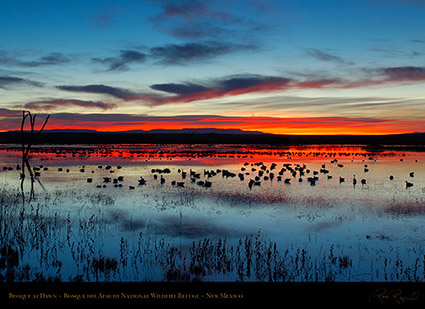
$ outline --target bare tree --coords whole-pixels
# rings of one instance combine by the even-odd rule
[[[31,149],[32,145],[39,136],[44,129],[51,115],[47,115],[47,116],[42,126],[38,132],[35,132],[36,115],[32,115],[30,111],[25,111],[25,109],[22,113],[21,131],[22,143],[22,162],[21,171],[22,171],[20,175],[21,179],[21,188],[24,200],[25,200],[24,191],[23,189],[25,176],[25,168],[27,168],[31,178],[31,182],[30,201],[34,195],[34,184],[35,176],[31,168],[29,161]],[[26,141],[25,131],[24,131],[27,118],[29,120],[30,128],[29,135],[29,139],[30,140]]]

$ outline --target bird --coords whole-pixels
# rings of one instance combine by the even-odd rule
[[[410,172],[410,177],[414,178],[412,177],[414,177],[414,172]]]
[[[366,183],[366,179],[362,179],[361,181],[362,185],[365,185]]]
[[[248,184],[249,189],[252,189],[252,185],[253,186],[255,181],[251,179],[250,180]]]
[[[413,185],[413,183],[406,181],[406,188],[412,187]]]
[[[394,176],[392,175],[390,175],[389,179],[392,180],[394,179]]]
[[[341,183],[345,181],[345,178],[341,177],[339,177],[339,182]]]
[[[311,186],[313,186],[317,183],[315,182],[319,179],[316,177],[308,177],[307,179]]]

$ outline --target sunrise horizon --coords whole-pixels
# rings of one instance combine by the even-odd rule
[[[420,30],[425,27],[423,16],[425,6],[417,1],[394,0],[386,1],[363,1],[355,5],[333,0],[317,3],[313,1],[288,2],[274,1],[235,1],[230,4],[222,0],[212,1],[187,0],[177,1],[92,1],[82,4],[46,0],[39,3],[1,3],[0,8],[0,33],[7,44],[0,45],[0,132],[20,129],[23,109],[37,116],[37,121],[51,115],[46,129],[66,129],[110,131],[199,128],[236,129],[274,134],[307,135],[381,135],[425,132],[425,94],[422,89],[425,82],[425,38]]]

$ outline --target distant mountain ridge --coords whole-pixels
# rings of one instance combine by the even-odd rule
[[[258,131],[246,131],[239,129],[228,129],[206,128],[186,128],[184,129],[165,129],[141,130],[113,131],[101,131],[85,129],[58,129],[44,130],[43,133],[116,133],[147,134],[269,134]],[[17,130],[12,131],[7,132],[20,132]]]
[[[141,133],[164,134],[267,134],[259,131],[246,131],[239,129],[228,129],[206,128],[202,128],[198,129],[192,128],[187,128],[185,129],[155,129],[146,131],[140,130],[136,130],[121,132],[124,133]]]

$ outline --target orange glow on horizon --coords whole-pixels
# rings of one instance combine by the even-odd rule
[[[194,125],[188,126],[175,124],[141,125],[135,124],[133,125],[105,126],[98,128],[93,128],[92,126],[64,127],[52,127],[51,130],[56,129],[68,129],[91,130],[95,130],[99,132],[117,132],[137,130],[143,131],[147,131],[160,129],[169,130],[194,129],[205,129],[209,128],[222,129],[239,129],[245,131],[258,131],[264,133],[283,135],[385,135],[410,133],[417,132],[414,130],[400,130],[388,128],[379,128],[367,126],[351,128],[342,126],[322,127],[315,127],[305,128],[286,126],[288,127],[268,127],[252,125],[246,125],[235,127],[230,126],[225,124],[221,125],[217,125],[213,127],[208,125]]]
[[[389,119],[329,117],[306,117],[282,118],[278,117],[216,116],[155,116],[151,117],[135,116],[125,119],[126,115],[122,115],[122,120],[117,117],[110,117],[105,113],[105,119],[92,119],[88,118],[79,120],[71,119],[55,119],[53,114],[45,130],[62,130],[66,129],[75,130],[95,130],[101,132],[115,132],[136,130],[147,131],[159,129],[170,130],[215,128],[220,129],[239,129],[245,131],[257,131],[265,133],[288,135],[378,135],[399,134],[417,132],[425,132],[424,122],[418,120],[402,121]],[[16,124],[10,125],[12,130],[19,130]]]

